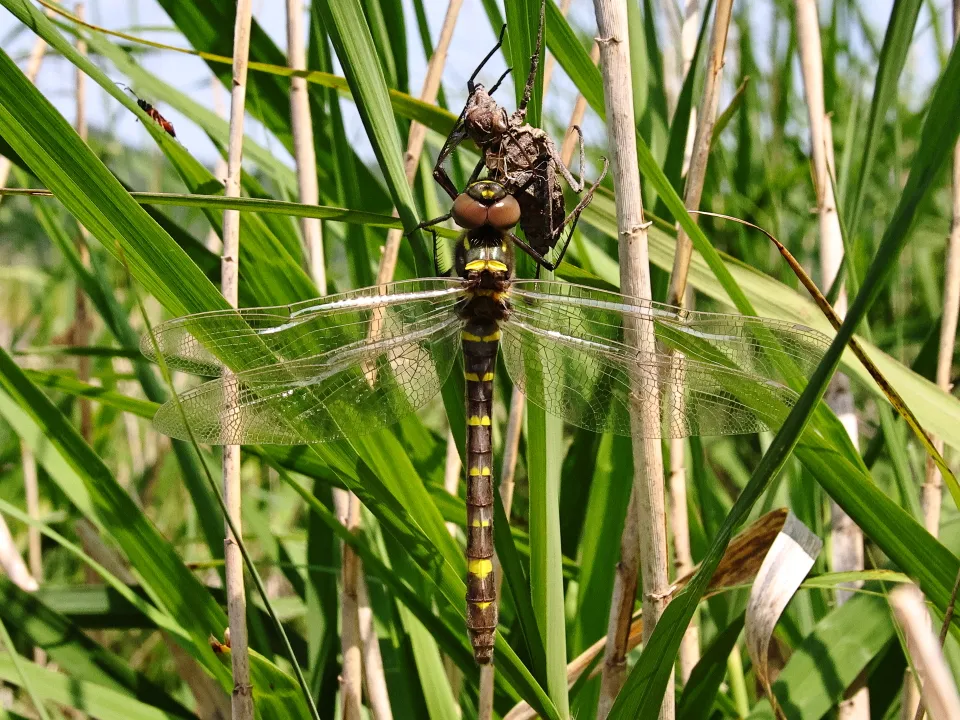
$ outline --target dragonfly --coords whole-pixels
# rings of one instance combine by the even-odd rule
[[[221,310],[191,315],[160,324],[140,343],[144,354],[175,369],[211,378],[160,407],[153,421],[158,430],[170,436],[216,445],[321,443],[379,430],[424,407],[440,390],[462,354],[466,397],[466,624],[477,663],[492,662],[498,615],[493,526],[495,491],[492,436],[494,389],[499,354],[510,378],[534,404],[582,429],[632,436],[659,438],[750,433],[779,426],[798,397],[796,383],[811,373],[827,348],[828,338],[809,328],[771,319],[684,310],[607,291],[558,281],[515,279],[513,231],[522,213],[516,199],[498,181],[482,180],[469,185],[453,205],[452,218],[464,229],[454,248],[454,276],[405,280],[282,306]]]

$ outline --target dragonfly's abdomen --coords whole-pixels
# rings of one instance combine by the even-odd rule
[[[467,507],[467,623],[476,661],[482,664],[491,662],[498,616],[497,595],[494,567],[493,513],[494,493],[492,458],[492,416],[493,382],[500,332],[496,322],[474,320],[466,323],[463,332],[467,424],[466,443]]]

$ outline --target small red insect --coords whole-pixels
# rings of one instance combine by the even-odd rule
[[[152,105],[138,96],[129,86],[122,85],[128,91],[136,98],[138,106],[166,132],[172,137],[176,139],[176,133],[173,124],[161,115],[159,111]]]

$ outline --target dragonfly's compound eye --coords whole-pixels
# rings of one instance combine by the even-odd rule
[[[489,224],[498,230],[508,230],[513,227],[519,222],[520,216],[520,208],[516,199],[512,195],[507,195],[503,198],[494,204],[489,208],[487,216]]]
[[[487,221],[488,207],[466,193],[462,193],[455,200],[452,211],[452,216],[455,222],[461,227],[465,229],[473,229],[483,226]]]

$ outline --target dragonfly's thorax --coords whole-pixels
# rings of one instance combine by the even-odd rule
[[[496,230],[487,224],[464,234],[458,244],[456,254],[456,271],[466,282],[463,301],[458,310],[464,319],[486,322],[497,322],[506,319],[508,311],[507,296],[514,265],[512,246],[506,239],[504,233]]]

